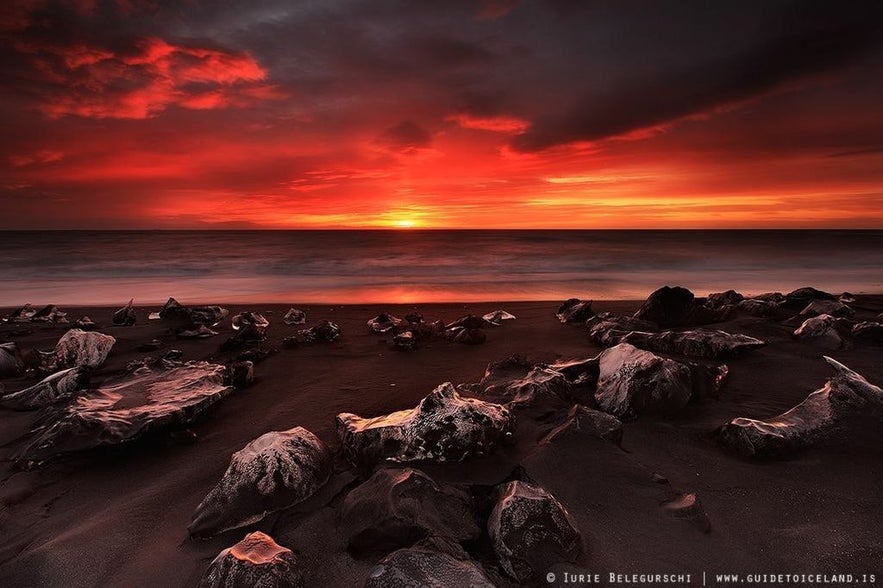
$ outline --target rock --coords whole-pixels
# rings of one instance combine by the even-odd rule
[[[288,325],[302,325],[306,323],[306,313],[300,309],[290,308],[284,316],[283,318],[283,322]]]
[[[411,545],[415,542],[429,536],[447,537],[459,542],[477,539],[481,533],[472,513],[473,506],[471,497],[467,493],[450,486],[438,484],[423,472],[409,468],[378,470],[365,482],[354,489],[346,496],[341,511],[341,523],[350,549],[357,553],[380,551],[387,553],[391,550]]]
[[[447,329],[446,333],[447,337],[454,342],[471,345],[477,345],[482,344],[487,340],[487,335],[480,329],[471,329],[463,327],[455,327]]]
[[[812,393],[799,405],[767,421],[744,418],[737,418],[717,430],[717,437],[722,444],[743,457],[755,457],[759,458],[789,454],[838,434],[847,439],[851,433],[850,426],[853,421],[872,415],[883,416],[883,391],[849,368],[827,356],[823,358],[835,369],[835,375],[827,381],[823,387]]]
[[[703,533],[708,533],[711,529],[711,524],[699,500],[698,496],[694,493],[684,493],[667,502],[663,503],[663,509],[672,516],[678,519],[685,520],[693,525]]]
[[[491,325],[484,318],[473,315],[466,315],[449,324],[446,325],[446,330],[449,330],[457,328],[462,328],[468,330],[477,330]]]
[[[166,345],[163,342],[157,339],[153,339],[153,340],[147,343],[140,345],[137,349],[142,352],[148,352],[156,351],[160,349]]]
[[[92,368],[96,368],[103,364],[116,341],[114,337],[95,332],[87,332],[80,329],[71,329],[60,338],[55,347],[56,360],[60,366],[69,367],[86,366]]]
[[[270,513],[298,504],[313,495],[330,477],[332,466],[330,452],[322,441],[309,431],[300,426],[286,431],[267,433],[250,442],[241,450],[233,454],[230,464],[222,478],[197,507],[189,528],[191,536],[208,536],[257,522]]]
[[[738,305],[744,300],[744,296],[732,289],[724,292],[708,294],[704,305],[709,308],[714,309],[719,309],[729,305]]]
[[[637,348],[627,343],[621,343],[599,354],[599,376],[595,397],[598,406],[603,410],[618,417],[631,416],[647,412],[654,413],[671,414],[684,408],[691,398],[693,385],[691,370],[686,365]]]
[[[599,359],[597,358],[579,359],[562,362],[558,362],[549,366],[550,368],[563,374],[572,387],[590,388],[593,393],[600,373]]]
[[[230,314],[227,309],[215,305],[192,307],[186,307],[181,305],[175,298],[170,298],[163,307],[157,314],[158,318],[175,321],[182,325],[188,325],[197,326],[201,325],[212,326],[217,324]]]
[[[848,292],[843,292],[838,298],[839,302],[847,304],[851,303],[855,303],[858,299],[854,295]]]
[[[336,323],[326,320],[309,329],[298,331],[296,335],[292,338],[285,338],[286,343],[290,339],[296,344],[303,343],[307,344],[318,343],[329,343],[334,341],[341,335],[341,329]]]
[[[216,336],[220,333],[212,330],[204,324],[200,324],[199,326],[193,329],[181,331],[176,336],[180,339],[201,339]]]
[[[801,317],[810,317],[824,315],[829,315],[835,317],[851,317],[855,315],[855,311],[847,305],[835,300],[813,300],[799,313]]]
[[[545,489],[531,482],[516,480],[500,485],[494,493],[495,502],[488,521],[488,530],[495,554],[502,568],[506,573],[520,582],[526,582],[538,573],[544,571],[551,565],[562,561],[575,562],[580,556],[582,549],[580,533],[565,507]]]
[[[490,388],[502,385],[503,389],[513,380],[525,377],[534,366],[525,356],[515,354],[499,361],[492,362],[488,365],[480,383],[479,387],[482,391],[486,391]]]
[[[618,342],[611,339],[609,333],[613,332],[644,331],[656,331],[656,325],[651,322],[606,312],[591,316],[586,322],[586,326],[589,332],[590,339],[599,344],[606,347],[614,345]]]
[[[394,336],[393,341],[394,348],[404,351],[410,351],[416,349],[416,338],[412,331],[405,331]]]
[[[9,377],[17,375],[21,372],[24,366],[24,360],[18,345],[16,342],[0,343],[0,377]]]
[[[694,295],[690,290],[680,287],[673,287],[665,286],[652,293],[635,314],[634,318],[653,322],[663,328],[670,327],[686,326],[692,323],[694,307]]]
[[[244,330],[250,328],[262,334],[269,325],[269,321],[260,314],[258,313],[249,311],[235,315],[231,320],[231,325],[234,330]]]
[[[624,342],[649,351],[671,353],[693,357],[716,358],[735,357],[766,346],[764,341],[743,334],[733,334],[718,330],[697,329],[683,332],[667,331],[656,333],[637,331],[622,332],[612,331],[605,336],[605,343],[614,344]]]
[[[550,443],[573,437],[588,436],[612,442],[617,445],[621,444],[623,433],[621,420],[607,413],[595,410],[576,403],[570,410],[565,421],[547,434],[542,440],[542,444]]]
[[[75,327],[83,331],[92,331],[97,328],[97,324],[88,316],[84,315],[84,316],[77,320],[74,324]]]
[[[770,317],[775,315],[779,308],[779,303],[772,300],[764,300],[756,298],[742,300],[738,306],[739,310],[753,316],[762,317]]]
[[[535,366],[524,377],[486,388],[484,393],[497,402],[503,403],[510,407],[531,406],[541,402],[550,400],[554,402],[570,401],[572,394],[571,384],[562,373],[547,366]]]
[[[651,478],[654,483],[661,484],[669,484],[669,482],[668,478],[658,473],[653,473]]]
[[[230,364],[230,371],[231,375],[230,379],[233,386],[237,389],[243,389],[251,385],[254,379],[254,365],[252,361],[246,361],[240,361]]]
[[[136,313],[133,307],[133,299],[130,299],[127,305],[114,313],[112,320],[114,325],[119,325],[130,326],[136,324]]]
[[[439,461],[458,461],[489,453],[511,436],[514,429],[514,420],[510,412],[501,405],[461,397],[450,383],[444,383],[422,400],[417,407],[374,418],[363,418],[351,413],[341,413],[336,417],[338,431],[346,457],[355,464],[370,464],[382,459],[404,462],[425,459]]]
[[[263,316],[258,313],[250,312],[245,312],[237,315],[232,318],[232,326],[235,332],[221,346],[222,351],[235,349],[239,349],[259,343],[267,339],[266,330],[269,323]]]
[[[111,446],[126,443],[152,432],[184,427],[232,391],[232,387],[225,385],[225,366],[201,362],[191,362],[171,369],[144,370],[140,373],[80,394],[72,403],[52,409],[41,427],[35,430],[33,438],[15,458],[18,463],[26,465],[42,462],[61,454],[103,446]]]
[[[592,316],[592,301],[583,301],[577,298],[570,298],[560,305],[556,312],[556,316],[561,323],[565,323],[582,322]]]
[[[0,397],[0,405],[17,410],[31,410],[41,408],[71,398],[88,384],[88,368],[82,367],[75,367],[63,370],[49,376],[37,384],[23,390]]]
[[[175,361],[179,360],[183,357],[184,353],[182,350],[175,349],[171,349],[163,355],[163,359],[169,361]]]
[[[31,320],[37,322],[49,322],[57,324],[63,324],[68,323],[66,316],[68,314],[58,310],[57,306],[50,304],[38,311],[32,316]]]
[[[878,345],[883,345],[883,323],[866,321],[855,324],[852,329],[852,335],[856,341]]]
[[[809,287],[801,287],[785,295],[784,303],[789,306],[796,306],[800,307],[805,306],[814,300],[837,300],[837,297],[832,294]]]
[[[793,333],[794,337],[802,341],[808,341],[828,349],[839,349],[844,346],[844,341],[837,329],[837,319],[829,315],[821,315],[805,320]]]
[[[421,324],[425,322],[424,317],[421,313],[413,312],[405,315],[405,321],[410,325],[416,325]]]
[[[505,320],[516,320],[516,317],[504,310],[497,310],[486,314],[481,318],[492,326],[501,326]]]
[[[444,588],[457,587],[480,588],[494,588],[493,584],[479,564],[470,558],[468,554],[458,544],[439,538],[430,538],[410,548],[397,550],[384,558],[372,569],[364,584],[365,588]]]
[[[384,333],[393,330],[403,322],[402,320],[392,315],[384,313],[382,313],[367,321],[367,325],[370,330],[375,333]]]
[[[12,311],[5,319],[9,322],[28,322],[37,313],[30,303],[26,303],[25,305]]]
[[[761,294],[752,297],[752,300],[758,300],[766,302],[770,302],[778,304],[784,303],[787,299],[785,295],[779,292],[770,292]]]
[[[303,588],[305,584],[303,573],[299,568],[297,559],[291,550],[279,545],[268,535],[258,531],[249,534],[242,540],[232,547],[221,551],[212,562],[200,582],[199,588]]]

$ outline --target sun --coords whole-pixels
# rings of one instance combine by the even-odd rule
[[[417,226],[417,222],[413,219],[406,218],[404,219],[398,219],[393,221],[392,225],[396,228],[400,228],[404,229],[413,228]]]

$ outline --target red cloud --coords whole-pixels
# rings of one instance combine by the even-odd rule
[[[474,116],[464,113],[460,113],[449,116],[446,120],[454,122],[463,128],[499,132],[524,132],[530,124],[526,121],[517,117],[503,116],[492,116],[488,117]]]
[[[173,44],[161,39],[142,39],[130,52],[114,52],[107,49],[82,45],[62,47],[58,46],[36,47],[32,45],[20,45],[18,50],[32,54],[39,69],[61,89],[46,98],[38,107],[47,117],[56,118],[71,115],[94,118],[142,119],[154,116],[172,106],[200,110],[247,105],[257,100],[276,99],[286,96],[275,86],[257,83],[266,80],[267,73],[250,54],[211,48],[191,47]]]

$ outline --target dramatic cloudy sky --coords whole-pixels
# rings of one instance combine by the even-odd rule
[[[0,209],[1,228],[420,227],[882,227],[883,218],[883,2],[848,1],[470,0],[248,0],[5,0],[0,7]]]

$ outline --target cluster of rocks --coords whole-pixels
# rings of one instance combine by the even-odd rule
[[[472,345],[483,344],[487,339],[485,328],[502,326],[505,321],[514,320],[515,316],[504,310],[496,310],[481,317],[474,315],[467,315],[447,324],[440,320],[427,322],[421,313],[409,313],[402,319],[388,313],[382,313],[368,320],[367,327],[372,333],[393,335],[392,346],[398,350],[407,351],[414,350],[422,343],[437,339],[444,339],[454,342]]]
[[[44,306],[38,309],[33,307],[28,303],[21,307],[12,311],[10,314],[3,318],[3,322],[21,323],[28,322],[45,322],[57,324],[68,324],[67,313],[60,311],[56,305],[50,304]]]

